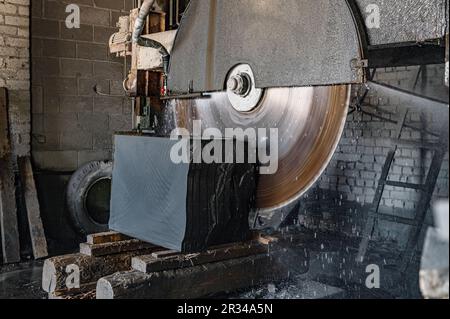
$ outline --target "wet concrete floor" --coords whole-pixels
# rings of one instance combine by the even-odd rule
[[[42,266],[42,262],[37,262],[33,263],[26,263],[18,265],[0,267],[0,299],[45,299],[46,295],[41,288]]]
[[[411,266],[406,276],[400,274],[397,270],[397,258],[390,252],[384,252],[369,254],[367,264],[380,265],[382,290],[369,290],[363,285],[367,276],[365,268],[358,264],[354,263],[356,251],[346,241],[337,239],[333,237],[326,237],[326,240],[319,239],[317,247],[311,244],[310,261],[310,268],[308,272],[300,277],[284,283],[272,284],[224,297],[229,298],[260,299],[299,299],[344,298],[348,299],[397,298],[420,298],[420,293],[418,287],[418,280],[419,268],[417,264]],[[0,267],[0,299],[46,299],[48,295],[41,290],[41,281],[43,262],[29,262],[16,265]]]

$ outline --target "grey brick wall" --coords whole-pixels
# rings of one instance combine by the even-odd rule
[[[344,200],[355,201],[363,205],[372,203],[381,173],[390,145],[386,138],[395,137],[395,125],[360,113],[355,113],[349,116],[343,137],[330,165],[318,184],[321,189],[330,190]],[[414,183],[422,183],[431,163],[433,152],[410,148],[402,148],[397,151],[394,164],[390,173],[390,179],[398,181]],[[448,90],[443,86],[444,68],[440,66],[427,66],[424,77],[420,76],[416,87],[416,91],[433,97],[448,101]],[[420,194],[415,191],[394,187],[387,187],[382,202],[382,206],[411,210],[415,209],[420,199]],[[378,70],[376,80],[388,84],[406,89],[412,90],[417,76],[417,67]],[[395,121],[399,108],[399,101],[386,99],[382,97],[371,94],[368,99],[369,104],[392,113],[388,117]],[[408,113],[407,122],[416,126],[434,130],[437,120],[431,111],[424,113]],[[448,198],[449,188],[449,163],[447,154],[434,195],[434,199]],[[431,137],[410,129],[404,129],[401,139],[412,140],[431,139]]]
[[[6,87],[9,91],[9,112],[11,127],[11,135],[14,156],[23,156],[29,154],[30,148],[30,95],[29,48],[30,44],[29,37],[29,0],[0,0],[0,87]]]
[[[131,129],[131,108],[128,100],[124,97],[121,83],[124,77],[123,60],[110,56],[108,50],[108,39],[116,30],[116,23],[119,16],[129,14],[133,0],[32,0],[32,146],[34,162],[41,169],[59,171],[71,171],[91,160],[111,159],[112,137],[114,131]],[[67,29],[65,25],[66,6],[71,3],[79,4],[81,13],[81,29]],[[104,93],[114,96],[101,96],[94,93],[95,85]]]

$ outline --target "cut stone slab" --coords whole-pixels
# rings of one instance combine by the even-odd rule
[[[110,229],[140,240],[171,250],[186,253],[205,251],[210,247],[229,243],[246,241],[250,238],[249,223],[249,213],[254,203],[256,186],[257,170],[256,164],[250,164],[216,163],[207,164],[202,162],[193,163],[196,142],[190,139],[190,161],[175,163],[173,153],[180,141],[149,136],[116,135],[115,140],[114,167],[113,172]],[[202,141],[198,144],[205,148],[211,141]],[[222,143],[222,156],[226,158],[225,143]],[[233,155],[237,142],[232,141]]]

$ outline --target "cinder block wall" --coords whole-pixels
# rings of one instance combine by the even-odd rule
[[[0,0],[0,87],[6,87],[9,91],[9,110],[11,129],[11,137],[14,156],[21,156],[28,155],[30,151],[30,95],[29,90],[30,86],[29,57],[29,0]]]
[[[123,60],[111,56],[108,51],[108,42],[110,35],[117,31],[116,24],[119,16],[129,14],[133,0],[32,0],[32,149],[35,163],[39,169],[55,171],[71,171],[89,161],[111,159],[112,137],[114,131],[131,129],[131,108],[123,93],[122,84],[124,77]],[[72,3],[78,4],[81,11],[81,29],[67,29],[65,23],[67,15],[66,6]],[[111,96],[100,96],[94,92],[95,85],[103,93]]]

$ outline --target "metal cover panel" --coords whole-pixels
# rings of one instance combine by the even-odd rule
[[[168,82],[169,88],[173,93],[220,91],[224,89],[227,74],[235,65],[243,63],[249,64],[255,72],[257,88],[303,86],[362,82],[362,75],[357,68],[352,67],[352,60],[361,58],[359,38],[351,11],[344,0],[199,0],[192,0],[183,19],[173,48]]]
[[[110,229],[169,249],[181,251],[181,244],[184,238],[186,223],[186,206],[187,180],[190,166],[186,164],[173,164],[170,158],[170,150],[176,142],[169,139],[133,136],[115,136],[114,167],[113,171],[110,222]]]
[[[370,45],[379,45],[409,42],[418,42],[427,40],[440,38],[444,36],[448,23],[446,17],[446,10],[448,10],[448,0],[356,0],[356,1],[365,20],[372,14],[374,5],[378,6],[380,17],[380,28],[367,28],[368,39]]]

